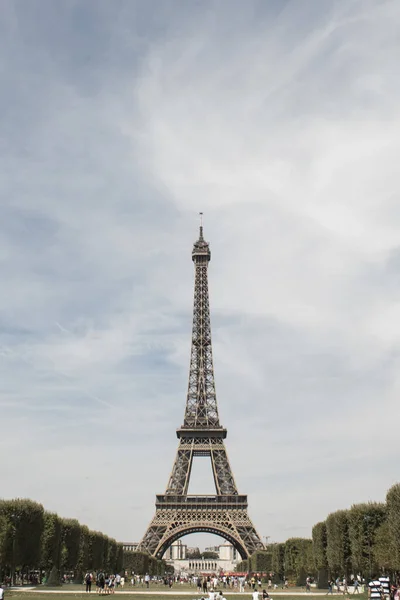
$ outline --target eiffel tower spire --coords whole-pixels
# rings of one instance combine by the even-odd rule
[[[207,269],[211,256],[209,245],[203,238],[203,227],[201,223],[199,238],[194,244],[192,257],[195,267],[195,275],[192,340],[187,401],[184,422],[182,429],[220,428],[215,388],[212,351]]]
[[[158,557],[162,557],[169,545],[187,533],[205,531],[220,535],[233,544],[244,559],[263,545],[247,513],[247,497],[238,493],[227,455],[224,441],[228,431],[220,425],[215,389],[211,339],[211,331],[208,286],[208,267],[211,257],[209,245],[204,239],[202,220],[198,239],[194,244],[192,254],[195,270],[192,340],[187,398],[183,425],[177,431],[179,445],[169,481],[164,495],[157,495],[156,513],[139,545],[139,550],[145,550]],[[216,492],[216,496],[188,496],[188,490],[193,459],[198,456],[210,457]]]

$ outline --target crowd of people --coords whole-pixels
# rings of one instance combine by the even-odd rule
[[[120,588],[123,589],[125,584],[125,578],[119,574],[106,574],[102,571],[97,573],[95,578],[92,572],[87,572],[84,578],[84,583],[86,587],[86,592],[89,593],[91,592],[92,584],[95,583],[96,585],[96,589],[98,594],[113,594],[116,588]]]

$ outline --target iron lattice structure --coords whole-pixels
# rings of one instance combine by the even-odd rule
[[[248,515],[247,508],[247,496],[239,495],[229,462],[224,441],[228,431],[220,425],[216,397],[213,365],[207,269],[211,256],[209,245],[203,238],[203,229],[201,225],[199,238],[194,245],[192,256],[195,267],[194,301],[192,339],[188,391],[183,426],[177,430],[179,444],[175,460],[165,494],[156,496],[156,512],[138,548],[160,558],[174,541],[187,534],[200,531],[214,533],[223,537],[235,546],[242,558],[247,558],[255,551],[264,547],[261,540]],[[210,456],[216,491],[216,496],[188,496],[188,490],[193,458],[197,456]]]

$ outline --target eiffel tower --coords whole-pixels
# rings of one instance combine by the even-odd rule
[[[160,559],[172,543],[183,536],[195,532],[207,532],[219,535],[231,543],[237,550],[243,559],[248,558],[254,551],[265,548],[248,515],[247,495],[239,495],[229,462],[224,442],[228,431],[220,425],[215,389],[212,352],[207,270],[211,255],[209,245],[203,238],[203,227],[201,223],[199,238],[194,244],[192,254],[195,270],[194,303],[191,354],[187,400],[183,426],[176,431],[179,442],[177,453],[165,494],[156,496],[156,512],[138,548]],[[216,491],[214,496],[187,495],[193,459],[197,456],[210,456]]]

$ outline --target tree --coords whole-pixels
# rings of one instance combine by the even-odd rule
[[[115,573],[118,571],[117,566],[117,552],[118,548],[116,540],[112,539],[109,539],[108,546],[107,566],[107,570],[111,573]]]
[[[386,508],[384,504],[371,502],[361,504],[353,505],[347,513],[351,563],[353,572],[371,578],[373,574],[378,570],[374,562],[374,557],[372,548],[376,531],[386,519]]]
[[[144,575],[149,572],[149,563],[150,555],[142,552],[136,551],[123,551],[123,568],[130,573],[134,572],[136,574],[140,575]]]
[[[339,510],[329,515],[326,520],[327,540],[327,559],[331,575],[335,576],[344,575],[348,576],[350,569],[350,549],[348,525],[348,511],[344,510]]]
[[[250,559],[245,559],[241,561],[236,565],[235,571],[239,573],[248,573],[250,569],[249,560]]]
[[[46,581],[46,586],[52,587],[61,586],[61,581],[60,572],[58,568],[54,565],[51,570],[49,576]]]
[[[290,579],[295,579],[298,586],[299,585],[304,585],[307,575],[310,575],[314,573],[314,563],[312,551],[312,540],[303,538],[289,538],[285,544],[285,575]]]
[[[75,576],[75,582],[83,582],[84,572],[93,570],[92,557],[91,553],[90,540],[90,533],[89,529],[86,525],[82,525],[80,529],[79,551],[77,564]]]
[[[219,558],[219,554],[217,552],[209,551],[204,551],[201,556],[202,559],[217,559]]]
[[[389,529],[389,525],[387,521],[385,521],[375,530],[374,537],[374,541],[372,547],[374,565],[375,563],[379,571],[395,571],[396,569],[390,541]]]
[[[76,519],[63,519],[62,522],[63,531],[62,542],[62,566],[63,570],[71,571],[75,572],[78,567],[80,552],[80,548],[81,526]]]
[[[0,500],[0,514],[3,520],[4,525],[3,554],[4,566],[8,566],[13,574],[16,567],[20,567],[21,569],[37,567],[40,563],[41,549],[41,539],[44,523],[44,510],[42,505],[27,499]]]
[[[199,549],[200,548],[195,548],[190,551],[187,552],[187,558],[190,559],[201,559],[201,553]]]
[[[276,583],[283,580],[285,573],[285,543],[276,543],[274,544],[270,544],[269,548],[271,549],[271,567],[274,574],[274,578]]]
[[[327,587],[328,579],[328,565],[326,552],[327,550],[327,531],[325,522],[319,522],[312,528],[313,554],[314,563],[317,574],[318,587],[321,589]]]
[[[393,565],[396,571],[400,570],[400,548],[399,544],[400,536],[400,484],[396,484],[389,489],[386,497],[388,529],[390,546],[393,557]]]
[[[250,570],[253,572],[261,572],[270,573],[272,569],[272,552],[268,550],[261,550],[255,552],[250,558]]]
[[[116,566],[116,572],[119,573],[123,570],[123,555],[124,553],[123,546],[120,542],[117,546]]]
[[[101,532],[95,531],[90,531],[89,536],[90,540],[91,558],[91,562],[94,570],[106,569],[105,568],[106,565],[104,563],[105,559],[104,544],[104,536]]]
[[[62,531],[62,521],[56,513],[44,512],[44,525],[41,543],[41,556],[40,563],[41,569],[45,570],[47,577],[54,566],[58,573],[58,579],[60,579],[59,574],[61,563]]]

